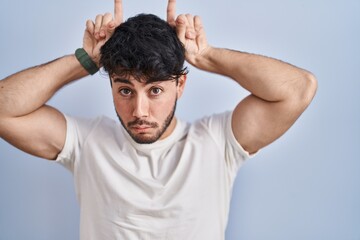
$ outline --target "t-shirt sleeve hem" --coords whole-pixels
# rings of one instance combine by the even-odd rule
[[[232,127],[232,116],[233,112],[232,111],[229,115],[228,113],[228,117],[227,122],[228,120],[227,127],[228,135],[230,143],[243,155],[244,159],[245,160],[251,158],[252,158],[257,155],[258,152],[250,154],[248,151],[247,152],[236,139],[233,132]]]
[[[74,139],[71,135],[71,133],[74,133],[74,124],[69,116],[65,115],[64,116],[66,120],[66,138],[64,146],[60,153],[58,155],[55,161],[55,162],[59,163],[63,165],[67,165],[67,162],[71,161],[72,157],[73,148],[74,144]]]

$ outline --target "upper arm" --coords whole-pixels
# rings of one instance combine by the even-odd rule
[[[232,128],[235,138],[244,149],[250,153],[253,153],[269,144],[278,138],[288,130],[305,109],[310,102],[309,100],[305,105],[305,101],[298,101],[294,98],[287,101],[270,102],[262,99],[254,95],[249,95],[238,104],[235,109],[232,118]]]
[[[49,106],[45,105],[37,110],[27,115],[21,117],[0,119],[0,136],[5,140],[17,148],[35,156],[52,160],[55,159],[62,149],[65,143],[66,135],[66,120],[62,113]]]

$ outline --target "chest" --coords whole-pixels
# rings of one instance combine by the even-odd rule
[[[74,173],[76,189],[84,221],[90,221],[86,224],[100,226],[104,229],[115,229],[126,239],[130,239],[131,234],[141,234],[131,239],[144,239],[152,234],[158,237],[149,239],[211,239],[207,238],[190,237],[202,233],[207,234],[210,227],[213,233],[221,233],[225,228],[231,194],[223,152],[209,137],[189,137],[175,143],[170,147],[160,151],[140,152],[135,150],[130,145],[108,142],[85,146],[81,159],[81,163],[76,166]]]

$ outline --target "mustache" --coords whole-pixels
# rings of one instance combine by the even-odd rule
[[[139,119],[135,119],[137,120],[132,121],[127,124],[128,127],[133,127],[131,126],[140,125],[138,126],[144,125],[155,128],[159,126],[158,125],[156,122],[150,122],[145,120]]]

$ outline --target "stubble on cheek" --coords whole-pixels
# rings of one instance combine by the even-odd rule
[[[130,135],[135,142],[142,144],[150,144],[155,142],[161,138],[161,137],[168,128],[170,124],[171,123],[175,113],[177,102],[175,98],[175,102],[171,111],[166,118],[160,128],[159,127],[159,123],[155,122],[151,122],[141,119],[136,119],[125,124],[118,113],[115,108],[117,116],[120,122],[129,135]],[[149,134],[147,133],[135,133],[130,129],[134,126],[149,126],[149,127],[154,129],[155,132],[149,136]]]

